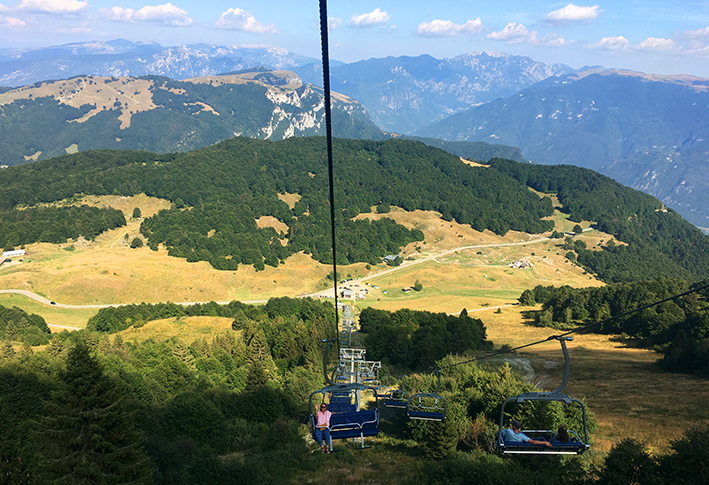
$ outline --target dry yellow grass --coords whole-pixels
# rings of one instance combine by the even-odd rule
[[[257,272],[251,267],[242,267],[237,271],[215,271],[207,262],[189,263],[182,259],[169,257],[163,248],[156,252],[148,248],[130,249],[130,241],[138,236],[141,219],[133,220],[130,215],[137,206],[145,218],[169,206],[168,202],[141,195],[133,197],[86,197],[77,202],[120,209],[126,214],[128,225],[100,236],[94,241],[79,240],[67,245],[28,244],[25,262],[11,268],[0,269],[0,289],[20,289],[32,291],[54,301],[66,304],[99,304],[226,301],[261,301],[273,296],[296,296],[313,293],[332,286],[324,277],[331,271],[331,266],[319,264],[304,254],[293,255],[281,266]],[[566,284],[584,286],[601,284],[564,259],[554,241],[534,242],[541,237],[512,232],[501,238],[489,232],[481,233],[453,222],[442,221],[437,213],[420,211],[410,213],[394,208],[390,214],[371,214],[360,216],[374,218],[389,217],[407,226],[422,229],[427,242],[410,244],[403,253],[406,260],[419,260],[464,246],[487,245],[491,247],[461,250],[371,280],[379,289],[373,290],[367,304],[390,310],[405,307],[453,313],[486,305],[493,306],[513,302],[524,289],[540,284]],[[367,269],[364,263],[339,268],[340,275],[350,278],[368,277],[388,269],[382,264]],[[520,270],[507,267],[507,263],[523,258],[533,264],[531,269]],[[419,279],[425,287],[423,292],[402,294],[401,287],[411,286]]]
[[[0,294],[0,305],[7,308],[18,307],[31,314],[36,314],[42,316],[49,326],[52,332],[59,332],[65,329],[78,328],[84,327],[89,318],[95,314],[99,310],[95,309],[66,309],[42,304],[23,295],[13,294]]]
[[[574,336],[575,340],[568,344],[571,362],[571,376],[565,391],[570,396],[585,399],[590,410],[594,413],[599,425],[594,437],[594,449],[607,452],[613,445],[628,436],[647,442],[652,452],[663,453],[667,451],[670,440],[679,438],[686,429],[696,425],[709,423],[709,411],[705,404],[709,399],[709,389],[705,379],[685,375],[662,372],[656,364],[660,355],[650,350],[630,348],[606,335],[585,334]],[[508,344],[513,347],[539,341],[560,333],[554,329],[534,327],[525,322],[523,313],[527,308],[504,308],[502,315],[489,311],[471,315],[482,320],[488,331],[488,336],[497,345]],[[526,348],[519,354],[529,358],[538,373],[543,387],[549,390],[558,387],[563,376],[563,356],[559,343],[555,341]]]
[[[232,326],[233,319],[220,317],[197,316],[199,317],[182,317],[157,320],[147,323],[141,327],[137,328],[132,327],[119,333],[125,342],[140,343],[150,339],[160,342],[176,337],[181,341],[189,345],[195,341],[204,338],[209,341],[214,335],[228,331],[232,331]]]

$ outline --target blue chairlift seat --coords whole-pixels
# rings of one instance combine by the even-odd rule
[[[405,391],[401,390],[391,390],[384,398],[383,403],[385,407],[393,408],[398,409],[406,409],[408,406],[408,399]]]
[[[498,451],[505,454],[545,454],[568,455],[576,455],[584,453],[590,446],[585,443],[576,432],[572,430],[568,430],[570,441],[566,442],[551,441],[551,446],[521,442],[506,442],[499,434],[496,439]],[[523,430],[521,431],[532,439],[547,441],[547,437],[553,436],[554,432],[550,430]]]
[[[447,412],[446,410],[447,406],[445,398],[437,394],[431,393],[419,393],[411,396],[407,404],[409,418],[414,419],[436,421],[445,421]]]
[[[311,434],[315,440],[315,430],[317,422],[316,416],[313,411],[313,397],[318,394],[322,395],[323,402],[328,401],[328,408],[332,414],[330,421],[330,431],[331,439],[338,439],[359,438],[364,449],[364,438],[377,436],[379,421],[378,396],[375,389],[361,384],[341,384],[339,385],[332,385],[311,393],[309,401]],[[375,399],[375,405],[374,409],[356,410],[356,405],[352,403],[353,395],[356,391],[363,392],[368,391],[373,392]],[[332,450],[332,441],[328,444]]]

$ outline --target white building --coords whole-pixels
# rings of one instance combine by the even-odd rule
[[[5,251],[1,254],[3,258],[7,258],[19,256],[24,256],[26,253],[24,249],[18,249],[20,250]]]

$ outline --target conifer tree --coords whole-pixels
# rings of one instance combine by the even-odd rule
[[[13,347],[10,342],[5,342],[2,349],[2,357],[6,359],[9,359],[14,357],[15,356],[15,352]]]
[[[110,352],[112,347],[109,336],[104,336],[100,341],[99,345],[98,346],[98,351],[102,353],[102,354],[106,354]]]
[[[113,345],[112,346],[114,351],[121,353],[125,352],[126,349],[125,346],[123,339],[120,334],[116,334],[113,341]]]
[[[5,331],[5,335],[7,339],[11,341],[15,341],[19,339],[19,334],[17,326],[14,322],[10,321],[6,326]]]
[[[64,346],[60,339],[55,337],[51,339],[47,347],[49,354],[55,357],[59,355],[63,351]]]
[[[186,346],[181,342],[177,341],[173,350],[173,355],[191,368],[195,370],[195,358],[190,352],[187,346]]]
[[[34,352],[32,348],[28,342],[23,340],[22,345],[22,347],[20,351],[20,355],[23,357],[31,356]]]
[[[133,421],[133,417],[125,408],[125,403],[95,357],[91,353],[85,342],[78,342],[68,353],[66,367],[60,374],[60,388],[48,405],[44,419],[40,422],[38,437],[41,447],[38,473],[42,483],[50,483],[79,485],[86,484],[151,484],[152,477],[148,459],[141,446],[139,436]]]

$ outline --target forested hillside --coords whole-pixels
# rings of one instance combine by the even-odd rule
[[[670,276],[685,279],[700,279],[709,275],[709,238],[673,211],[651,196],[627,188],[607,177],[587,169],[568,165],[550,166],[517,163],[507,160],[496,159],[489,161],[493,168],[542,193],[557,194],[560,202],[572,221],[591,220],[599,230],[613,235],[628,245],[605,244],[602,251],[592,251],[579,241],[567,241],[566,249],[577,252],[578,262],[607,282],[619,282]]]
[[[643,346],[653,348],[664,354],[661,365],[668,370],[682,372],[709,375],[709,319],[706,288],[675,299],[669,298],[706,286],[709,280],[694,284],[681,280],[663,279],[617,284],[596,288],[584,288],[576,289],[566,286],[560,288],[540,286],[524,292],[520,299],[521,304],[543,304],[542,309],[536,312],[534,316],[536,325],[567,329],[579,324],[603,323],[591,328],[591,331],[613,334],[638,342]],[[610,320],[611,316],[620,315],[665,299],[671,299],[657,306]]]
[[[465,483],[513,484],[544,483],[581,485],[623,483],[697,483],[672,479],[689,475],[701,481],[709,477],[706,447],[701,445],[706,428],[691,429],[681,438],[671,443],[669,454],[651,456],[646,446],[630,437],[620,441],[604,459],[590,452],[568,460],[546,457],[514,460],[492,454],[500,403],[509,396],[537,389],[513,374],[508,366],[493,368],[463,362],[464,358],[450,355],[433,363],[445,369],[438,392],[447,399],[447,419],[442,422],[406,421],[405,414],[381,408],[380,432],[372,450],[354,451],[359,446],[336,441],[333,455],[321,455],[306,426],[309,394],[322,386],[322,338],[332,338],[333,307],[326,301],[280,298],[259,307],[234,302],[223,306],[212,303],[185,308],[175,305],[136,305],[100,311],[92,325],[98,331],[64,332],[53,336],[45,351],[35,352],[27,346],[17,353],[6,345],[0,357],[0,417],[3,423],[0,445],[0,475],[7,484],[62,483],[125,483],[170,485],[328,483],[333,469],[358,470],[347,475],[347,482],[404,484]],[[443,324],[453,331],[473,338],[457,342],[458,348],[432,347],[445,353],[490,347],[480,323],[464,314],[458,317],[423,312],[390,313],[378,311],[371,316],[379,322],[397,322],[419,332]],[[509,419],[522,419],[530,428],[553,429],[563,423],[576,430],[583,426],[578,408],[550,402],[528,407],[511,407]],[[174,337],[135,339],[150,318],[173,318]],[[433,374],[411,374],[405,381],[408,392],[434,392],[438,386]],[[216,329],[206,337],[184,332],[189,318],[209,314]],[[393,350],[382,348],[382,358],[394,362]],[[591,411],[588,421],[590,433],[597,425]],[[134,328],[119,332],[129,320]]]
[[[179,81],[157,76],[121,77],[80,76],[60,81],[46,81],[10,90],[0,94],[0,165],[16,165],[73,152],[97,149],[123,149],[168,152],[194,150],[237,135],[263,139],[279,140],[293,136],[309,136],[324,133],[323,93],[321,89],[304,83],[292,72],[256,69],[246,71]],[[363,107],[356,101],[335,93],[332,100],[333,129],[336,136],[351,138],[384,139],[385,135],[372,123]]]
[[[296,138],[275,142],[236,138],[189,153],[157,154],[149,152],[100,150],[78,153],[0,171],[0,209],[7,224],[0,227],[0,246],[13,247],[38,241],[57,242],[59,237],[94,237],[96,233],[122,223],[104,210],[87,212],[79,226],[72,220],[26,230],[34,212],[15,209],[66,200],[82,194],[131,196],[142,193],[170,201],[173,207],[145,220],[140,228],[152,250],[163,244],[171,255],[193,261],[208,261],[216,269],[233,270],[243,263],[262,270],[267,264],[276,267],[291,254],[302,251],[323,263],[331,262],[328,179],[324,139]],[[696,280],[709,276],[709,238],[650,196],[627,188],[590,170],[567,166],[540,166],[499,159],[489,160],[490,168],[469,166],[455,156],[422,143],[405,140],[372,141],[336,140],[334,147],[336,218],[338,241],[338,265],[359,262],[376,263],[411,242],[422,241],[423,234],[385,218],[374,221],[352,218],[373,210],[384,214],[392,207],[440,212],[442,219],[469,225],[474,229],[503,235],[512,230],[537,234],[553,230],[551,198],[538,196],[528,188],[557,197],[572,221],[586,220],[626,244],[586,248],[581,241],[568,240],[565,246],[584,267],[606,281],[628,281],[665,276]],[[288,227],[279,233],[271,227],[260,227],[256,221],[269,215]],[[60,221],[67,216],[61,209],[45,209]],[[280,199],[289,193],[293,206]]]
[[[331,246],[324,139],[312,138],[269,142],[239,138],[189,153],[160,155],[144,152],[90,151],[0,171],[0,197],[3,210],[66,199],[78,194],[110,194],[131,195],[143,193],[172,201],[174,208],[147,219],[141,229],[152,249],[164,243],[172,255],[193,261],[204,260],[219,269],[235,269],[240,264],[251,264],[260,269],[265,264],[276,266],[291,254],[302,250],[324,263],[331,261]],[[401,246],[423,239],[420,230],[409,230],[386,218],[378,221],[352,220],[357,214],[370,212],[375,205],[382,211],[393,205],[409,210],[437,210],[444,218],[503,235],[511,229],[539,234],[552,228],[552,222],[541,220],[552,213],[551,200],[538,198],[520,183],[498,172],[471,168],[452,155],[417,142],[392,140],[385,142],[339,140],[335,143],[337,216],[340,264],[364,261],[376,264],[385,255],[398,253]],[[288,233],[280,234],[271,228],[258,228],[256,219],[269,215],[288,225]],[[31,243],[7,229],[0,229],[4,246]],[[277,196],[284,193],[297,194],[299,199],[292,209]]]

